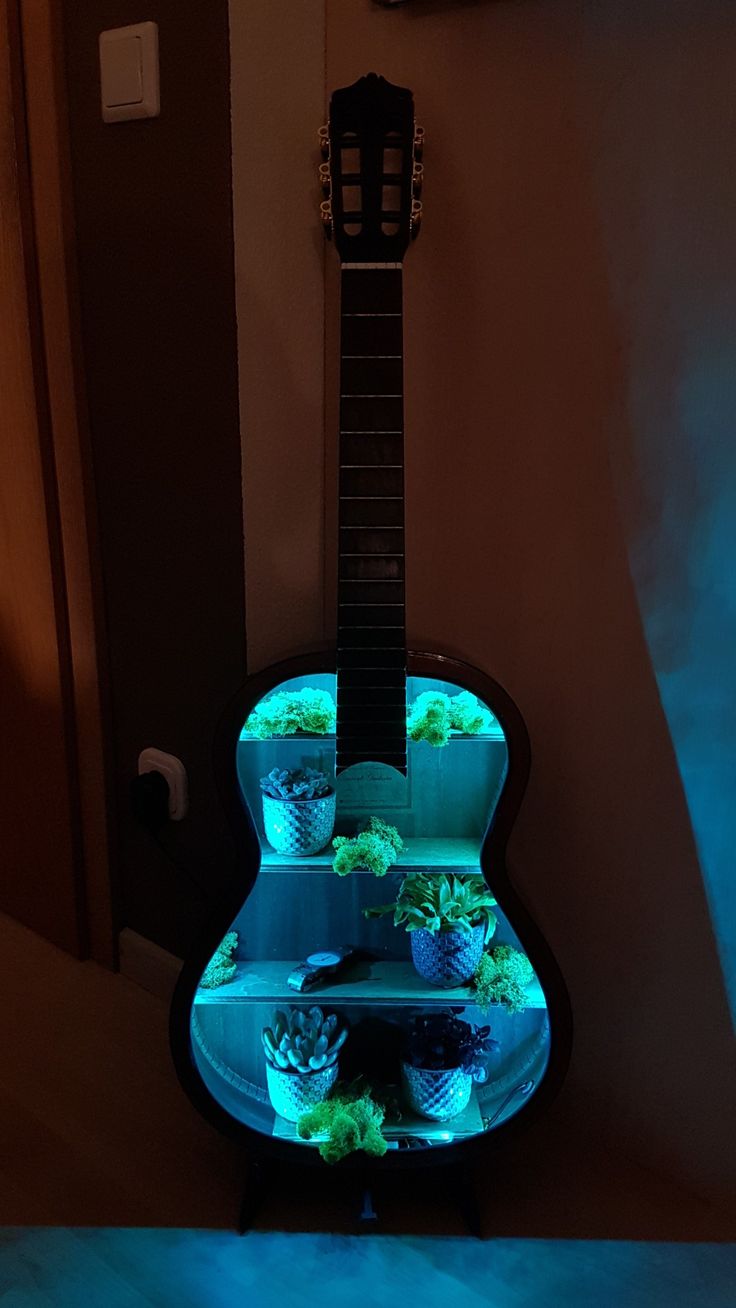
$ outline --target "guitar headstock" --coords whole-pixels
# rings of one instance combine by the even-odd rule
[[[348,87],[335,91],[330,99],[330,124],[320,129],[319,138],[324,161],[320,168],[320,179],[326,197],[321,204],[321,215],[327,236],[333,238],[343,262],[400,262],[411,240],[417,236],[421,220],[422,155],[424,136],[423,129],[415,126],[412,93],[407,89],[395,86],[372,72]]]

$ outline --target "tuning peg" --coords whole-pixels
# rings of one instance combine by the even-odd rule
[[[318,135],[318,142],[322,155],[325,160],[329,160],[330,154],[329,124],[325,124],[319,128]]]
[[[422,158],[425,140],[425,132],[423,126],[415,125],[413,143],[413,153],[415,161],[419,162]]]
[[[414,197],[418,198],[421,194],[423,182],[423,174],[424,172],[423,165],[415,162],[413,165],[412,180],[412,193]]]
[[[412,206],[410,224],[411,238],[415,239],[419,233],[422,219],[422,204],[415,198],[412,202]]]
[[[321,201],[320,208],[320,214],[325,236],[331,240],[333,235],[333,221],[331,204],[330,200]]]
[[[325,195],[329,196],[331,189],[331,183],[330,166],[327,161],[319,166],[319,180]]]

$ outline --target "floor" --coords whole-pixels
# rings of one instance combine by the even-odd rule
[[[726,1214],[619,1158],[603,1157],[592,1141],[582,1149],[573,1123],[566,1119],[564,1099],[516,1150],[514,1170],[483,1180],[483,1235],[481,1242],[467,1237],[452,1196],[423,1183],[419,1191],[395,1184],[375,1198],[384,1234],[358,1234],[357,1207],[328,1169],[294,1193],[294,1184],[279,1186],[260,1212],[259,1229],[240,1239],[233,1231],[240,1199],[249,1174],[243,1160],[198,1117],[178,1088],[168,1057],[166,1002],[91,963],[79,964],[7,919],[0,918],[0,1035],[5,1056],[0,1064],[0,1303],[5,1308],[57,1305],[91,1308],[215,1308],[237,1304],[246,1293],[248,1308],[287,1308],[360,1296],[361,1308],[390,1308],[402,1293],[421,1293],[422,1308],[454,1302],[455,1308],[566,1308],[638,1308],[642,1305],[729,1308],[736,1306],[736,1246],[721,1242],[734,1235]]]

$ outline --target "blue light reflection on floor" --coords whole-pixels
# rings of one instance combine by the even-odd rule
[[[486,1242],[457,1238],[252,1233],[240,1238],[229,1232],[174,1230],[28,1228],[4,1231],[0,1237],[0,1301],[4,1308],[31,1308],[51,1304],[64,1308],[175,1308],[301,1308],[359,1303],[362,1308],[387,1308],[409,1295],[424,1308],[577,1308],[654,1308],[732,1308],[736,1301],[736,1245],[496,1239]]]

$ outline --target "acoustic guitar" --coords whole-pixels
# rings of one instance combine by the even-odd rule
[[[415,127],[412,94],[372,73],[331,96],[329,127],[321,129],[322,220],[340,259],[340,372],[336,643],[332,649],[298,656],[251,676],[221,719],[213,752],[218,784],[240,851],[241,875],[204,925],[196,948],[183,966],[171,1009],[171,1043],[180,1079],[193,1101],[211,1121],[265,1159],[379,1169],[446,1163],[505,1140],[548,1104],[564,1075],[570,1053],[571,1023],[566,989],[551,951],[508,878],[505,847],[526,786],[531,758],[527,731],[513,699],[485,672],[435,651],[407,651],[405,617],[403,333],[402,262],[421,221],[423,132]]]

